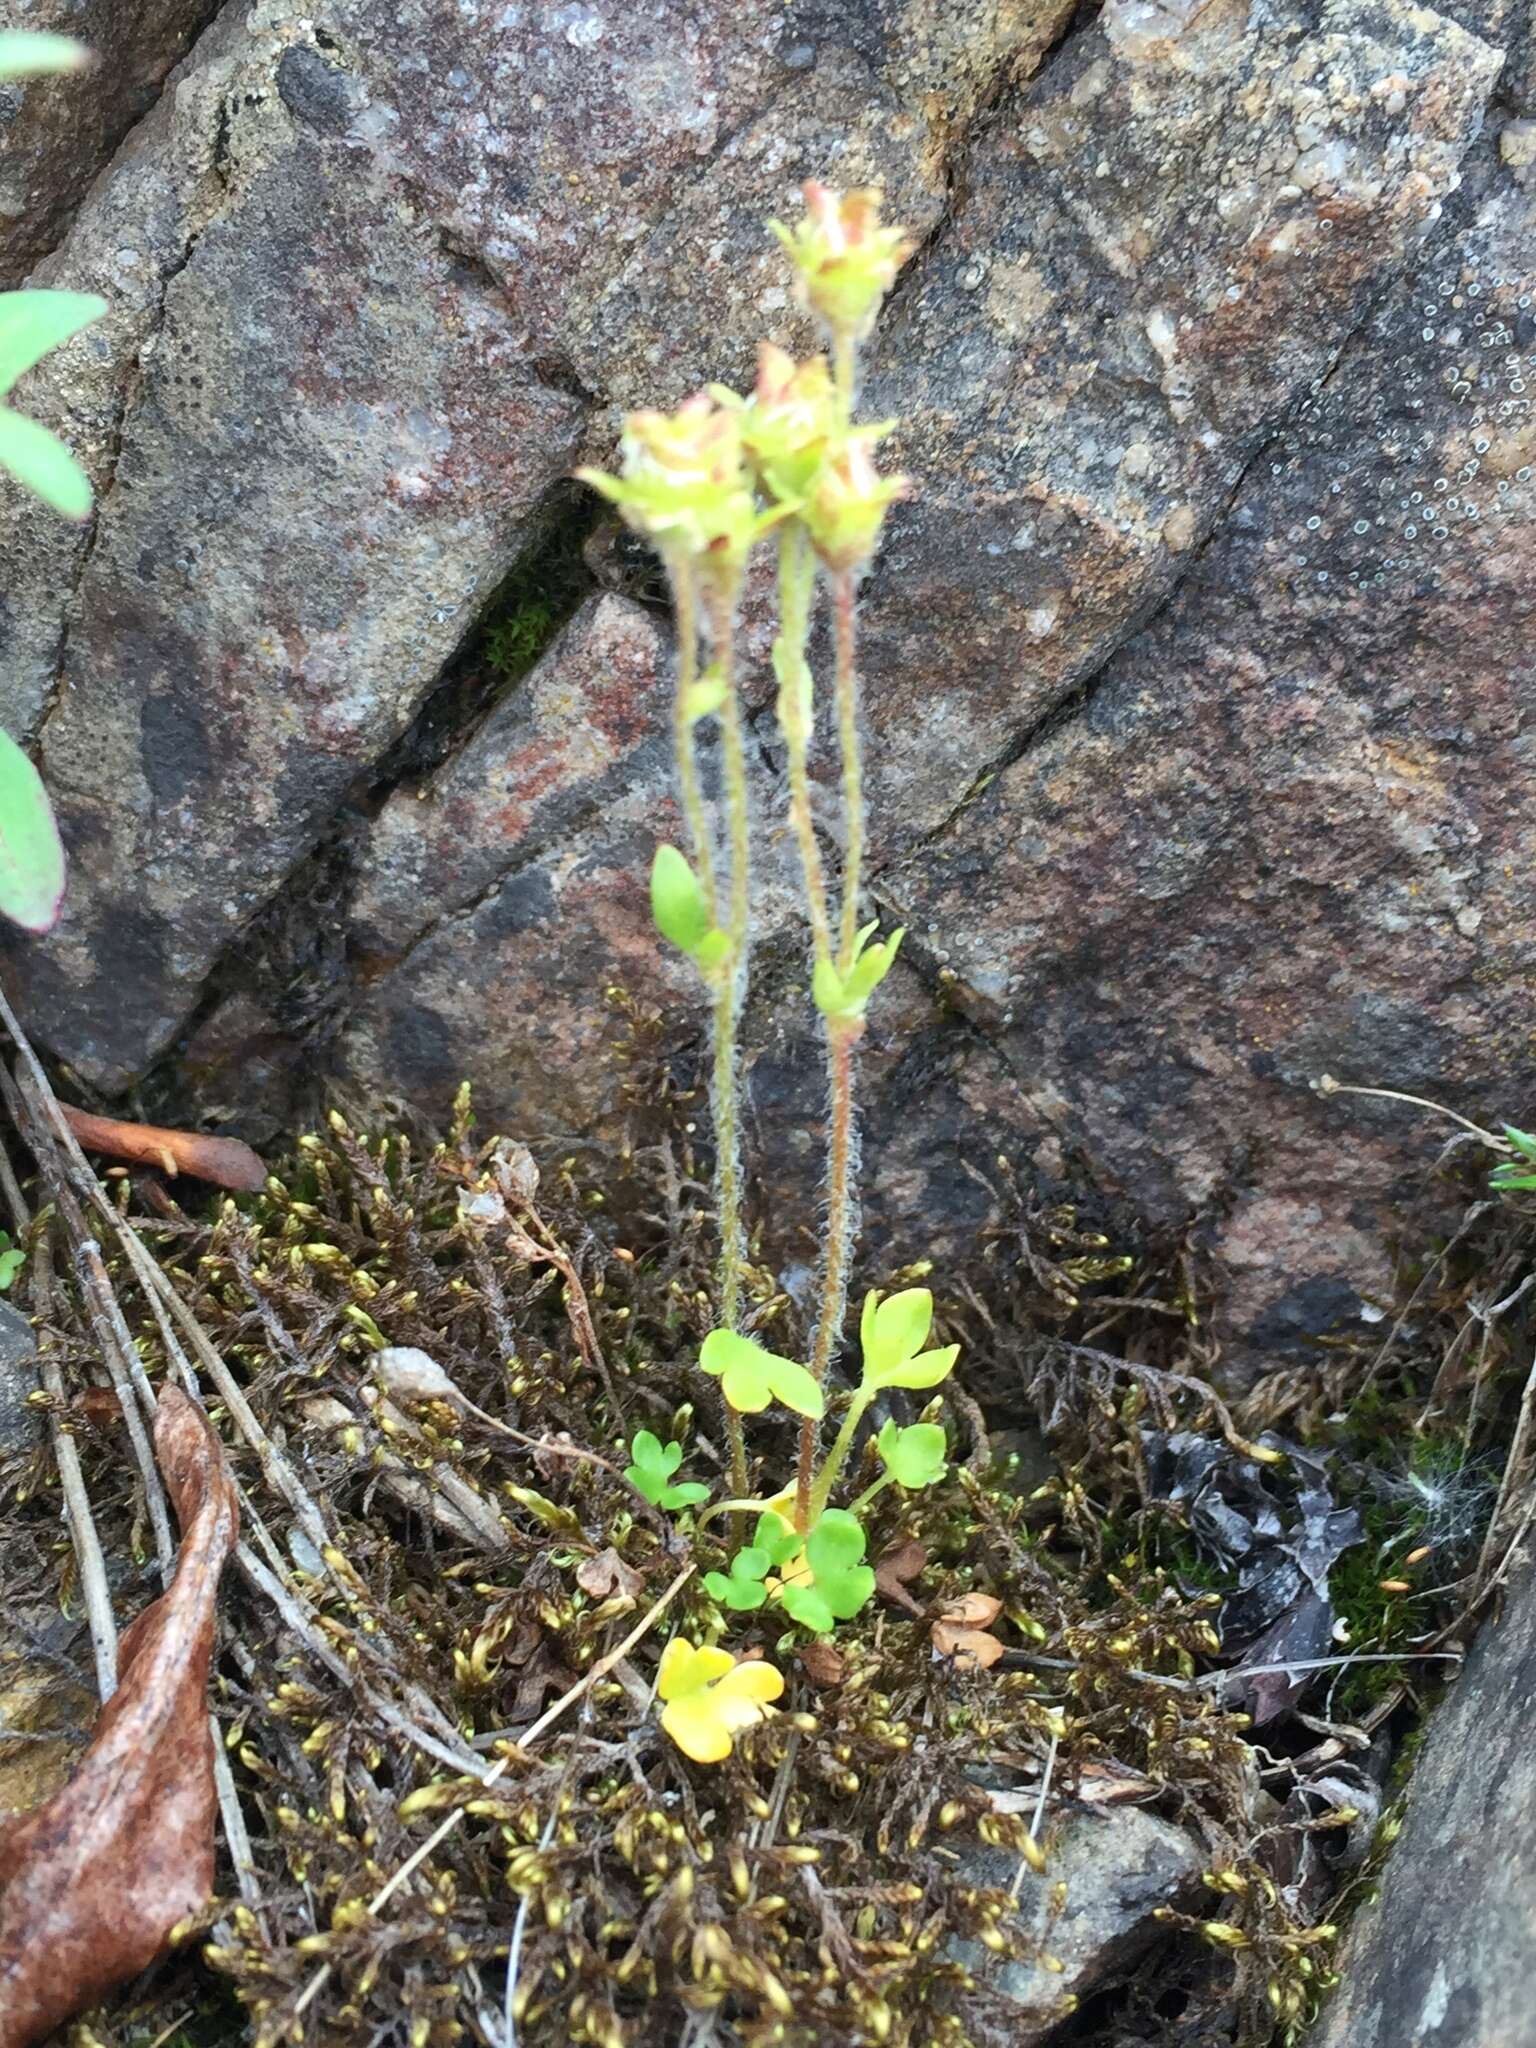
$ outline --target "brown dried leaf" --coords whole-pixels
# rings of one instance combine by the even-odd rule
[[[953,1659],[957,1670],[968,1671],[989,1668],[1005,1653],[1005,1646],[997,1637],[984,1630],[965,1627],[940,1619],[933,1623],[931,1633],[934,1650],[938,1656]]]
[[[117,1158],[160,1167],[170,1178],[183,1173],[235,1191],[255,1192],[264,1189],[268,1171],[259,1156],[242,1141],[104,1118],[61,1103],[60,1109],[81,1147]]]
[[[105,1707],[76,1773],[52,1798],[0,1831],[0,1864],[7,1874],[0,1902],[0,2048],[23,2048],[158,1958],[176,1925],[205,1905],[213,1888],[216,1797],[206,1698],[219,1579],[239,1528],[235,1491],[216,1438],[201,1411],[175,1387],[160,1394],[154,1432],[156,1454],[184,1534],[176,1571],[169,1589],[137,1618],[120,1640],[118,1690]]]
[[[835,1688],[843,1683],[847,1675],[848,1666],[846,1657],[829,1642],[813,1641],[802,1645],[797,1654],[802,1667],[811,1683],[821,1689]]]
[[[1126,1766],[1089,1761],[1081,1765],[1076,1773],[1075,1796],[1085,1804],[1113,1804],[1142,1802],[1154,1796],[1159,1788],[1154,1780]]]
[[[931,1634],[936,1656],[953,1659],[957,1669],[974,1671],[991,1667],[1005,1652],[1005,1645],[987,1629],[1002,1611],[1001,1599],[978,1592],[968,1592],[947,1600],[932,1625]]]
[[[967,1628],[986,1629],[1002,1611],[1002,1601],[995,1597],[975,1592],[970,1592],[945,1601],[938,1618],[944,1622]]]
[[[923,1609],[907,1590],[908,1583],[918,1577],[927,1564],[927,1554],[923,1545],[910,1537],[885,1553],[875,1564],[876,1589],[883,1598],[915,1615],[922,1615]]]
[[[592,1598],[599,1601],[619,1596],[633,1600],[637,1597],[644,1583],[642,1576],[623,1561],[612,1546],[583,1561],[575,1573],[576,1584]]]

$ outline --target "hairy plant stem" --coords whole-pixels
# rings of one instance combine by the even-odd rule
[[[851,329],[843,327],[832,332],[833,385],[840,425],[845,429],[851,424],[856,378],[857,338]]]
[[[863,1029],[862,1019],[825,1019],[828,1061],[829,1129],[826,1189],[827,1230],[820,1305],[810,1368],[818,1383],[824,1382],[841,1333],[856,1226],[853,1180],[856,1134],[853,1088],[854,1048]],[[837,965],[844,976],[854,966],[864,834],[861,742],[855,644],[856,579],[853,570],[843,569],[834,578],[835,696],[841,758],[845,845],[845,866]],[[802,1425],[797,1473],[797,1522],[805,1529],[813,1512],[812,1479],[817,1429],[809,1420]]]
[[[741,772],[742,801],[732,813],[731,955],[715,988],[712,1015],[713,1062],[712,1103],[715,1123],[721,1247],[722,1316],[727,1328],[735,1329],[739,1316],[740,1274],[743,1257],[737,1095],[736,1025],[746,950],[744,765]],[[678,647],[673,713],[674,756],[681,803],[697,873],[714,925],[721,925],[712,828],[703,793],[696,754],[692,694],[699,675],[699,585],[695,564],[684,556],[667,560],[674,601]],[[739,713],[730,672],[734,634],[733,604],[726,603],[724,635],[713,603],[710,610],[717,656],[727,670],[727,703],[721,714],[726,743],[728,805],[732,800],[730,717],[734,717],[736,753],[741,753]],[[744,1496],[748,1490],[745,1439],[740,1415],[722,1398],[734,1491]]]
[[[740,1157],[739,1026],[746,991],[751,937],[750,872],[750,805],[743,720],[735,679],[735,585],[710,588],[708,602],[714,659],[725,692],[719,714],[722,745],[722,778],[730,856],[729,955],[715,995],[713,1093],[721,1247],[721,1312],[724,1328],[734,1331],[739,1327],[746,1249]],[[734,1492],[748,1493],[748,1474],[741,1416],[725,1400]]]
[[[714,923],[720,922],[714,875],[714,846],[696,761],[690,700],[698,675],[698,583],[692,561],[682,556],[666,561],[673,594],[678,651],[676,683],[673,706],[673,735],[675,764],[681,801],[696,870]]]
[[[852,969],[858,927],[864,839],[864,803],[855,634],[856,578],[852,569],[840,569],[834,577],[835,672],[834,687],[841,760],[845,850],[838,967],[844,976]]]
[[[832,958],[831,928],[824,875],[813,822],[808,765],[810,731],[806,690],[801,687],[815,586],[815,561],[808,535],[799,520],[790,519],[781,526],[779,544],[780,650],[783,669],[777,701],[777,719],[786,745],[789,812],[801,862],[814,957],[818,961]]]
[[[848,1410],[830,1453],[810,1495],[808,1520],[797,1524],[803,1528],[812,1527],[824,1511],[837,1478],[845,1462],[859,1424],[873,1397],[861,1389],[854,1392]]]
[[[843,1321],[855,1222],[852,1182],[854,1147],[853,1052],[862,1029],[862,1019],[825,1019],[829,1072],[829,1129],[826,1191],[827,1233],[819,1313],[809,1367],[818,1384],[824,1384]],[[806,1418],[801,1428],[796,1491],[796,1525],[803,1530],[809,1527],[812,1508],[812,1476],[817,1440],[817,1424]]]

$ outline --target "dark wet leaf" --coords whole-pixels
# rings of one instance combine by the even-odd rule
[[[1338,1509],[1327,1480],[1326,1460],[1275,1436],[1262,1438],[1263,1447],[1285,1452],[1284,1464],[1264,1464],[1207,1435],[1149,1430],[1142,1433],[1148,1483],[1154,1497],[1182,1506],[1194,1539],[1204,1554],[1233,1572],[1236,1583],[1223,1604],[1220,1626],[1225,1647],[1243,1652],[1233,1670],[1320,1659],[1332,1652],[1335,1615],[1328,1587],[1329,1570],[1344,1550],[1363,1539],[1363,1524],[1355,1509]],[[1315,1672],[1271,1672],[1255,1669],[1252,1677],[1228,1687],[1227,1698],[1251,1712],[1257,1725],[1275,1719],[1315,1681]]]

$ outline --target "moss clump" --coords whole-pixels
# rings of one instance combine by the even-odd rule
[[[1037,1843],[1028,1823],[1047,1771],[1046,1815],[1117,1779],[1197,1833],[1209,1861],[1206,1895],[1169,1919],[1174,1942],[1104,2010],[1102,2028],[1156,2042],[1172,2001],[1222,2039],[1258,2044],[1292,2035],[1326,1983],[1338,1815],[1269,1798],[1290,1781],[1207,1676],[1220,1662],[1221,1571],[1145,1488],[1144,1428],[1196,1431],[1238,1454],[1268,1407],[1333,1438],[1341,1472],[1359,1455],[1337,1403],[1335,1355],[1233,1416],[1189,1367],[1201,1341],[1199,1277],[1182,1245],[1121,1245],[1059,1205],[998,1230],[946,1332],[967,1342],[970,1390],[1014,1423],[1027,1393],[1049,1426],[1057,1458],[1039,1484],[1017,1449],[994,1453],[983,1410],[962,1394],[947,1477],[920,1495],[881,1495],[870,1515],[870,1557],[904,1559],[899,1586],[817,1650],[781,1616],[723,1614],[701,1582],[728,1561],[728,1531],[644,1503],[619,1472],[637,1428],[686,1445],[689,1472],[720,1486],[723,1448],[696,1416],[710,1246],[696,1184],[668,1169],[616,1241],[593,1235],[594,1190],[501,1140],[476,1141],[465,1105],[447,1142],[326,1125],[263,1194],[200,1214],[156,1196],[137,1222],[324,1526],[320,1544],[292,1494],[213,1403],[244,1490],[252,1568],[230,1576],[215,1699],[253,1849],[248,1899],[209,1912],[198,1948],[103,2023],[146,2039],[201,2000],[257,2044],[498,2040],[512,1950],[519,2041],[646,2047],[709,2035],[757,2043],[980,2043],[1008,2019],[951,1939],[1003,1956],[1026,1953],[1009,1891],[975,1881],[976,1843],[1015,1850],[1025,1884],[1051,1886],[1049,1817]],[[790,1678],[782,1713],[740,1737],[728,1762],[702,1771],[665,1740],[651,1693],[661,1646],[673,1631],[770,1653]],[[112,1431],[82,1420],[77,1437],[126,1613],[155,1591],[137,1536],[140,1507]],[[4,1472],[6,1554],[69,1597],[51,1464],[39,1450]],[[986,1673],[935,1652],[931,1617],[972,1591],[999,1599],[1004,1659]],[[1378,1375],[1367,1418],[1375,1430],[1434,1383],[1434,1316],[1423,1318],[1412,1352]],[[663,1619],[534,1741],[517,1739],[612,1650],[691,1564]],[[427,1351],[464,1398],[412,1398],[383,1371],[381,1345]],[[90,1326],[62,1293],[51,1339],[81,1387],[91,1378]],[[123,1306],[152,1377],[168,1369],[159,1327],[119,1270]],[[762,1326],[796,1337],[794,1308],[755,1267],[748,1282]],[[457,1825],[377,1912],[369,1902],[448,1814]],[[789,1422],[755,1444],[775,1471],[793,1448]],[[1503,1400],[1497,1374],[1481,1388],[1480,1430]],[[1283,1876],[1304,1855],[1315,1878],[1299,1890]],[[1418,1471],[1442,1470],[1444,1426]]]

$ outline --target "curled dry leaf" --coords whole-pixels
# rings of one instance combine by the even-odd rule
[[[832,1689],[842,1684],[847,1676],[848,1662],[843,1653],[830,1643],[822,1641],[811,1641],[801,1646],[797,1653],[799,1661],[810,1682],[821,1689]]]
[[[927,1552],[922,1544],[909,1537],[887,1551],[877,1562],[875,1568],[876,1589],[883,1598],[914,1615],[921,1615],[924,1611],[908,1590],[909,1583],[919,1576],[927,1563]]]
[[[575,1572],[576,1584],[592,1598],[601,1601],[616,1597],[636,1599],[644,1583],[642,1576],[623,1561],[613,1547],[609,1547],[582,1562]]]
[[[206,1904],[213,1888],[216,1797],[207,1697],[219,1579],[238,1532],[236,1494],[217,1439],[202,1412],[177,1388],[165,1388],[159,1398],[154,1447],[184,1535],[171,1586],[126,1630],[119,1648],[119,1688],[105,1707],[77,1771],[52,1798],[0,1831],[0,2048],[24,2048],[160,1956],[176,1926]]]
[[[236,1140],[105,1118],[61,1103],[60,1109],[81,1147],[115,1158],[157,1166],[172,1178],[182,1173],[234,1191],[257,1192],[265,1187],[268,1172],[262,1160],[248,1145]]]
[[[987,1627],[1001,1612],[1002,1602],[993,1596],[972,1592],[948,1601],[932,1625],[931,1636],[936,1656],[953,1660],[957,1669],[967,1671],[989,1668],[1004,1654],[1005,1646]]]
[[[503,1196],[517,1207],[526,1208],[532,1205],[540,1184],[539,1170],[528,1147],[505,1138],[498,1140],[490,1160],[491,1173]]]

